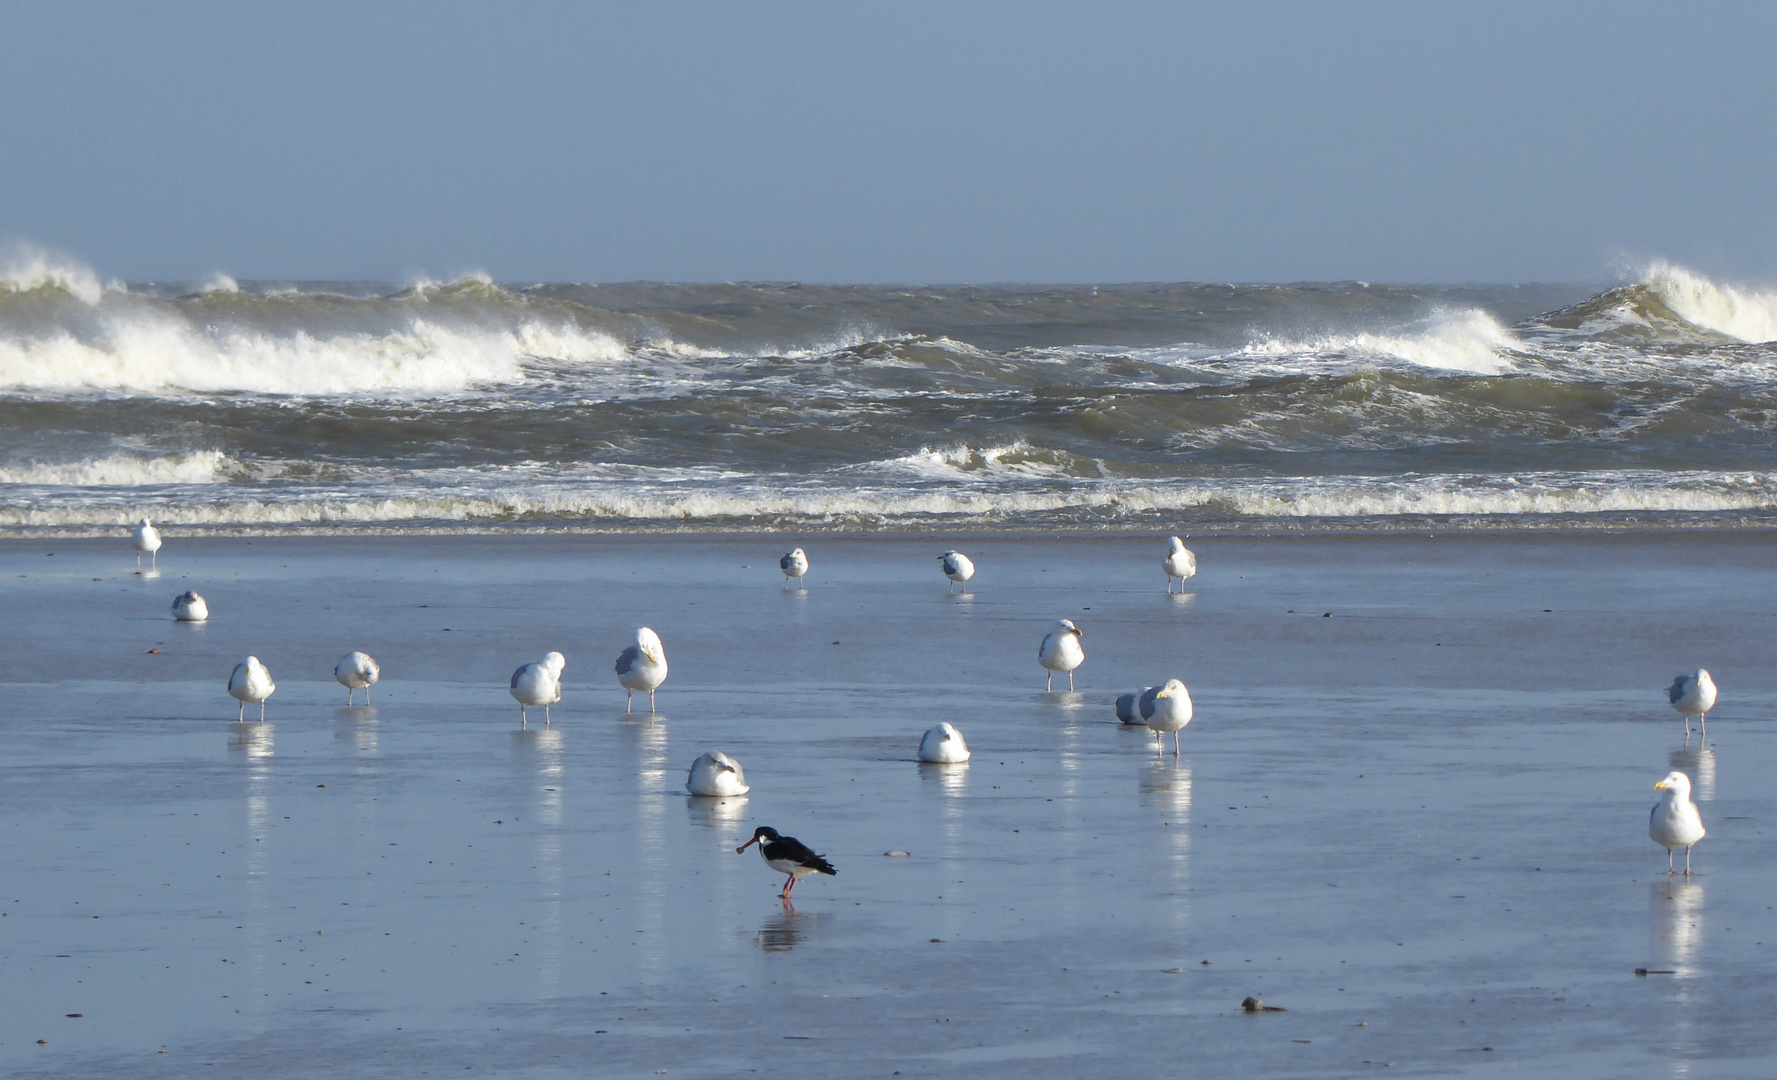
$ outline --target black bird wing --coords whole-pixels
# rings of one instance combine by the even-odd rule
[[[1684,695],[1688,678],[1684,675],[1678,675],[1668,690],[1669,702],[1675,705]]]
[[[627,674],[636,667],[642,658],[640,650],[635,646],[630,646],[623,651],[617,659],[615,667],[616,673],[621,676]]]
[[[814,852],[795,838],[781,836],[765,845],[764,854],[767,859],[785,860],[809,867],[818,872],[836,876],[836,869],[821,855]]]
[[[1150,719],[1155,713],[1157,706],[1157,698],[1159,691],[1164,687],[1152,687],[1143,692],[1139,700],[1139,710],[1144,721]]]
[[[953,575],[959,572],[960,568],[952,555],[946,555],[943,557],[942,568],[946,575]]]
[[[520,678],[524,672],[530,665],[522,665],[522,666],[515,670],[511,679],[510,686],[511,689],[516,689]]]
[[[780,558],[780,568],[784,571],[789,571],[792,566],[792,555],[786,554]]]

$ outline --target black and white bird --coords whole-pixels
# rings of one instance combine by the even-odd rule
[[[922,738],[917,754],[919,761],[931,763],[960,763],[969,760],[971,753],[964,738],[959,730],[947,722],[942,722],[926,732]]]
[[[528,726],[528,707],[542,705],[546,710],[546,725],[551,722],[549,706],[560,701],[562,696],[560,677],[565,665],[565,658],[560,652],[550,651],[543,661],[525,664],[514,672],[510,685],[510,693],[521,705],[521,726]]]
[[[1667,691],[1670,704],[1683,718],[1687,738],[1690,733],[1689,717],[1694,715],[1699,717],[1700,724],[1706,737],[1706,715],[1715,705],[1717,698],[1717,689],[1708,671],[1704,669],[1698,669],[1692,673],[1678,675]]]
[[[140,556],[148,553],[151,557],[151,569],[157,567],[157,553],[162,544],[162,539],[160,534],[147,518],[142,518],[132,534],[132,543],[137,555],[137,567],[140,571]]]
[[[369,688],[380,680],[380,666],[375,659],[360,651],[352,651],[341,657],[334,670],[336,680],[348,690],[348,708],[352,702],[354,691],[361,689],[365,691],[365,706],[369,706]]]
[[[1687,775],[1675,770],[1653,786],[1663,794],[1650,813],[1649,836],[1669,851],[1669,876],[1676,874],[1673,858],[1676,849],[1682,847],[1686,852],[1686,867],[1682,874],[1691,876],[1690,849],[1706,835],[1697,806],[1689,800],[1691,784]]]
[[[782,836],[773,827],[761,826],[756,829],[752,839],[735,850],[740,853],[758,843],[764,862],[774,870],[788,876],[780,895],[786,899],[790,897],[795,884],[800,878],[814,874],[836,875],[836,870],[825,857],[814,852],[795,838]]]
[[[780,558],[780,567],[786,578],[786,589],[791,578],[796,580],[798,586],[804,586],[802,580],[809,568],[809,560],[803,548],[797,547]]]
[[[615,670],[620,683],[628,692],[626,703],[626,714],[632,710],[634,692],[641,690],[648,692],[650,699],[650,713],[655,712],[655,691],[668,675],[668,666],[661,640],[649,627],[637,629],[635,643],[624,650],[616,660]]]
[[[1171,583],[1175,579],[1180,580],[1180,591],[1183,592],[1185,580],[1195,575],[1197,568],[1195,554],[1185,547],[1181,539],[1175,535],[1169,539],[1169,551],[1162,564],[1167,577],[1167,592],[1171,593]]]
[[[1080,640],[1082,633],[1070,620],[1062,619],[1057,622],[1051,632],[1044,637],[1039,647],[1038,661],[1048,672],[1047,691],[1053,693],[1053,674],[1058,671],[1068,673],[1070,693],[1074,690],[1072,671],[1083,663],[1084,655]]]
[[[968,557],[954,550],[950,550],[938,557],[942,571],[951,584],[961,583],[965,586],[963,592],[967,593],[967,583],[975,571],[974,565]],[[951,591],[947,586],[947,592]]]
[[[208,615],[207,603],[201,595],[189,590],[173,598],[172,611],[175,621],[196,623],[207,621]]]

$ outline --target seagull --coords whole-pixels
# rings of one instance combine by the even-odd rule
[[[771,868],[788,876],[780,896],[788,900],[798,879],[816,873],[836,876],[836,869],[821,855],[817,854],[796,839],[782,836],[773,828],[762,825],[755,830],[753,838],[736,850],[738,854],[755,844],[759,844],[762,857]]]
[[[268,669],[254,656],[248,656],[246,660],[234,668],[228,683],[228,693],[241,703],[237,721],[244,722],[244,704],[257,702],[261,709],[260,723],[265,721],[265,701],[276,689]]]
[[[352,703],[353,692],[358,689],[365,690],[365,706],[369,705],[369,687],[380,680],[380,666],[372,657],[360,651],[352,651],[341,657],[334,670],[336,680],[348,689],[348,708]]]
[[[960,731],[947,722],[942,722],[924,734],[918,750],[919,761],[934,763],[958,763],[968,761],[971,753]]]
[[[546,724],[551,722],[549,705],[561,700],[560,676],[566,661],[560,652],[550,651],[542,661],[523,665],[515,671],[511,679],[510,693],[521,705],[521,726],[528,726],[528,707],[542,705],[546,710]]]
[[[1178,536],[1174,536],[1169,539],[1169,548],[1168,553],[1162,564],[1167,576],[1167,592],[1171,593],[1171,584],[1173,579],[1180,579],[1180,591],[1183,592],[1185,579],[1192,577],[1196,572],[1196,558],[1193,552],[1186,548]]]
[[[1120,722],[1127,725],[1145,725],[1146,717],[1152,714],[1152,695],[1158,691],[1158,687],[1147,687],[1142,690],[1121,695],[1116,701],[1116,715]]]
[[[688,771],[686,786],[691,795],[707,797],[726,797],[744,795],[750,790],[742,768],[737,761],[720,751],[709,751],[699,756],[693,763]]]
[[[1170,731],[1175,735],[1175,758],[1180,754],[1179,732],[1190,723],[1193,717],[1193,704],[1187,689],[1181,680],[1171,679],[1155,692],[1153,709],[1146,722],[1160,740],[1160,747],[1163,751],[1163,740],[1162,733]]]
[[[175,620],[181,622],[206,622],[208,617],[207,602],[198,594],[189,590],[174,598],[172,605],[172,612]]]
[[[1053,692],[1053,673],[1059,671],[1068,672],[1070,693],[1074,688],[1072,671],[1084,661],[1084,654],[1079,640],[1083,633],[1069,620],[1063,619],[1058,621],[1052,631],[1044,637],[1039,648],[1038,660],[1049,671],[1047,692]]]
[[[662,684],[668,673],[668,666],[663,646],[657,634],[647,627],[637,629],[635,644],[625,649],[616,660],[615,669],[620,683],[629,693],[626,702],[626,713],[630,712],[633,704],[633,692],[644,689],[650,696],[650,713],[655,711],[655,689]]]
[[[1686,852],[1685,876],[1690,876],[1690,848],[1707,834],[1697,808],[1690,800],[1691,782],[1687,775],[1674,770],[1653,787],[1664,792],[1650,812],[1649,837],[1669,851],[1669,876],[1677,874],[1672,860],[1676,849],[1682,847]]]
[[[780,558],[780,567],[786,578],[786,589],[790,579],[794,578],[799,586],[805,588],[802,581],[809,568],[809,562],[806,554],[802,548],[797,547]]]
[[[140,571],[140,556],[145,553],[151,555],[151,568],[157,568],[157,553],[162,543],[160,533],[151,524],[148,518],[142,518],[132,534],[132,542],[137,555],[137,567]]]
[[[1686,736],[1690,734],[1689,717],[1696,714],[1706,737],[1706,714],[1713,708],[1717,698],[1717,689],[1709,673],[1704,669],[1699,669],[1692,673],[1678,675],[1667,690],[1669,701],[1675,711],[1679,712],[1685,724]]]
[[[974,565],[968,557],[954,550],[950,550],[938,557],[943,572],[951,583],[962,583],[966,594],[968,581],[976,571]]]

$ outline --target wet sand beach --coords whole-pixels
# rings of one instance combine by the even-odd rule
[[[1770,662],[1777,609],[1777,549],[1759,532],[1704,532],[1194,538],[1201,573],[1168,597],[1156,538],[635,536],[166,539],[158,576],[137,576],[127,539],[0,541],[5,597],[0,830],[0,1068],[17,1077],[737,1076],[1365,1076],[1377,1073],[1756,1077],[1770,1072],[1777,891],[1777,679]],[[1674,768],[1690,773],[1707,828],[1690,881],[1670,880],[1646,829],[1654,782]],[[1171,677],[1186,681],[1197,706],[1178,759],[1114,717],[1115,696]],[[655,716],[627,715],[611,664],[640,624],[660,632],[672,667]],[[838,866],[779,904],[780,877],[739,846],[759,824],[799,837]],[[524,731],[506,685],[513,668],[554,648],[567,656],[563,701]],[[1077,694],[1044,695],[1036,644],[1058,617],[1085,630]],[[1703,666],[1722,688],[1706,741],[1685,735],[1662,690],[1676,672]],[[742,762],[753,792],[723,803],[686,797],[685,769],[711,748]],[[277,679],[264,724],[236,724],[228,671],[251,652]],[[382,662],[370,707],[347,708],[332,664],[354,648]],[[966,766],[918,765],[920,733],[942,720],[960,727],[975,753]],[[969,594],[949,594],[934,557],[954,545],[978,564]],[[811,554],[806,590],[785,589],[776,557],[797,543]],[[169,602],[188,587],[209,600],[208,624],[173,624]],[[1248,995],[1288,1011],[1243,1014]]]

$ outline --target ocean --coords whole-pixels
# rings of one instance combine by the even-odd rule
[[[497,283],[484,276],[400,285],[324,282],[118,283],[74,262],[32,255],[0,275],[0,535],[110,535],[141,516],[188,533],[737,530],[863,531],[1385,529],[1777,525],[1777,296],[1658,263],[1616,285],[1416,286],[1360,283],[901,287],[769,283],[592,285]]]

